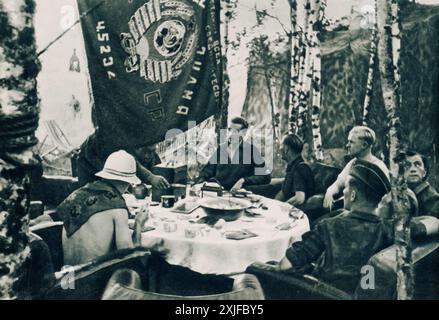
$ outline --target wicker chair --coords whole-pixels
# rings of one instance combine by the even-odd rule
[[[116,270],[125,268],[129,268],[135,270],[141,274],[147,270],[148,260],[151,254],[149,250],[141,248],[127,249],[119,250],[104,256],[98,258],[91,262],[85,264],[72,267],[56,273],[57,283],[45,295],[42,299],[55,300],[97,300],[101,299],[104,290],[108,281]],[[71,284],[68,280],[72,280]]]
[[[47,222],[41,223],[34,226],[30,227],[30,232],[34,233],[44,240],[48,247],[51,255],[53,266],[55,272],[60,270],[64,264],[64,260],[62,242],[62,238],[63,222]]]
[[[227,292],[203,295],[180,295],[160,293],[142,290],[142,282],[139,274],[132,270],[126,269],[122,269],[115,272],[109,282],[103,296],[103,300],[261,300],[265,298],[261,287],[256,277],[246,274],[235,277],[232,289]],[[199,281],[203,281],[203,275],[199,275]],[[192,284],[188,281],[187,285],[190,286]]]
[[[331,285],[305,274],[299,274],[286,271],[278,271],[273,265],[257,263],[250,266],[245,272],[255,275],[261,283],[266,298],[270,299],[293,300],[297,299],[304,300],[312,299],[327,300],[350,300],[354,299],[363,300],[369,299],[371,300],[396,299],[396,250],[395,246],[390,246],[371,257],[368,264],[374,268],[375,272],[375,288],[372,290],[362,289],[359,284],[354,292],[345,292]],[[431,240],[420,243],[414,243],[414,248],[412,254],[414,267],[415,283],[414,299],[439,299],[439,279],[435,273],[439,268],[439,239],[429,239]]]

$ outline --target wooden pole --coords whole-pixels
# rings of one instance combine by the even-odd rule
[[[392,189],[392,197],[394,228],[394,235],[396,248],[397,272],[397,297],[401,300],[408,300],[413,298],[413,292],[414,288],[413,281],[412,253],[410,229],[410,218],[409,201],[407,195],[407,187],[404,182],[403,173],[403,165],[401,156],[403,147],[401,140],[401,128],[399,114],[401,102],[399,80],[400,82],[399,68],[394,67],[399,65],[400,31],[399,26],[399,16],[392,16],[392,13],[398,12],[398,5],[397,0],[377,0],[377,22],[379,39],[378,48],[378,55],[382,89],[385,107],[389,122],[389,143],[390,165]]]
[[[28,235],[28,210],[30,199],[30,186],[29,169],[39,164],[33,148],[37,143],[35,136],[35,131],[38,125],[38,103],[36,78],[40,68],[36,51],[33,20],[36,3],[32,0],[5,0],[0,2],[0,134],[0,299],[12,299],[20,297],[20,289],[16,287],[16,283],[23,273],[23,264],[29,256]]]

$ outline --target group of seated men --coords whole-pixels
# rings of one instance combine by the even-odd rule
[[[383,197],[389,199],[390,189],[389,171],[383,162],[372,154],[372,148],[375,142],[375,133],[369,127],[359,126],[351,130],[348,137],[347,150],[352,159],[341,172],[336,180],[328,189],[324,197],[323,207],[331,208],[338,194],[342,192],[344,207],[340,212],[320,221],[312,230],[303,235],[302,241],[295,242],[285,253],[285,257],[278,265],[279,270],[293,269],[299,272],[309,272],[343,290],[352,292],[360,276],[360,270],[374,254],[392,243],[392,234],[388,232],[382,210],[377,210]],[[128,225],[128,210],[122,196],[131,185],[140,183],[139,170],[148,173],[144,176],[159,187],[166,187],[170,184],[162,177],[153,175],[139,164],[139,156],[120,150],[109,154],[102,168],[96,168],[95,179],[88,177],[89,182],[74,192],[58,207],[57,212],[64,222],[63,239],[65,265],[78,265],[115,250],[140,245],[141,230],[148,217],[143,209],[136,215],[134,232],[130,231]],[[265,169],[265,162],[258,148],[242,139],[249,124],[242,118],[233,118],[227,143],[220,145],[200,174],[199,181],[214,180],[228,190],[248,189],[299,207],[314,195],[314,176],[309,166],[302,158],[303,141],[297,136],[290,134],[283,138],[281,149],[282,158],[287,162],[285,178],[279,182],[271,178],[270,171]],[[426,235],[439,233],[439,195],[427,181],[428,172],[426,159],[418,153],[408,151],[406,155],[404,176],[408,186],[413,192],[418,212],[414,215],[425,216],[432,222],[422,232]],[[245,153],[250,150],[250,159]],[[227,159],[227,164],[218,160]]]

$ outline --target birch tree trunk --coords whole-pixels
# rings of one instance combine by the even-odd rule
[[[290,85],[289,108],[289,131],[294,134],[297,133],[298,102],[299,92],[298,88],[299,74],[300,46],[300,38],[298,30],[297,21],[297,0],[291,0],[290,6],[291,22],[291,33],[290,48],[291,52],[290,65]]]
[[[369,67],[367,81],[366,93],[363,106],[363,125],[367,127],[367,119],[370,109],[373,92],[374,72],[376,64],[377,48],[377,27],[375,22],[372,30],[371,43],[369,51]]]
[[[315,14],[315,18],[312,33],[312,38],[310,47],[313,66],[312,69],[312,88],[313,92],[312,103],[312,113],[311,118],[312,122],[313,144],[313,156],[315,160],[322,161],[323,157],[322,140],[320,130],[320,121],[321,99],[321,92],[322,88],[321,83],[321,59],[320,36],[320,32],[322,27],[323,17],[323,9],[321,0],[314,0],[312,6],[312,10]]]
[[[229,36],[229,27],[230,21],[232,14],[232,8],[230,0],[221,0],[220,26],[221,30],[222,38],[222,91],[220,110],[219,115],[216,115],[216,129],[219,138],[219,130],[227,128],[228,124],[229,91],[230,83],[230,79],[228,75],[228,61],[227,54],[228,56]]]
[[[397,0],[377,0],[377,23],[379,36],[378,51],[379,66],[384,102],[388,117],[389,123],[389,145],[392,191],[392,200],[394,216],[394,234],[396,247],[397,273],[397,297],[401,300],[413,299],[413,282],[412,251],[410,233],[410,220],[409,201],[407,195],[407,188],[404,182],[401,154],[402,148],[401,139],[399,111],[401,100],[400,96],[399,73],[399,69],[394,66],[399,66],[400,28],[395,24],[399,24],[399,16],[392,17],[392,12],[397,12]]]
[[[292,114],[291,125],[292,129],[292,133],[300,135],[302,127],[301,120],[302,115],[300,113],[301,109],[300,108],[301,101],[304,99],[304,95],[303,90],[306,73],[307,66],[306,65],[307,50],[306,45],[305,36],[303,32],[298,34],[298,42],[297,51],[298,59],[297,57],[298,65],[298,71],[297,80],[295,84],[295,94],[293,97]]]
[[[306,90],[307,82],[306,78],[309,72],[309,57],[307,47],[307,31],[309,23],[310,4],[310,0],[306,0],[305,6],[303,7],[304,11],[304,20],[305,22],[303,28],[304,31],[298,32],[299,27],[297,23],[297,2],[296,5],[296,10],[293,12],[293,2],[292,5],[292,23],[294,23],[294,16],[295,14],[296,28],[296,32],[293,36],[297,45],[294,51],[294,55],[296,56],[297,69],[297,80],[294,85],[294,95],[291,95],[292,99],[291,114],[291,132],[300,136],[303,136],[303,128],[305,115],[308,98],[306,96]]]
[[[2,0],[0,4],[0,299],[10,299],[17,298],[19,294],[16,283],[23,271],[23,263],[29,257],[28,234],[28,212],[30,188],[29,169],[38,164],[37,158],[31,149],[37,142],[34,134],[38,124],[38,103],[36,83],[36,78],[40,68],[37,57],[34,35],[33,17],[35,8],[34,0]]]
[[[305,31],[303,38],[304,40],[304,44],[303,48],[304,52],[304,59],[300,93],[299,99],[298,118],[298,135],[305,139],[306,126],[307,122],[308,108],[311,86],[312,82],[312,68],[311,70],[312,62],[312,51],[310,47],[310,43],[312,39],[312,30],[314,23],[314,19],[315,17],[313,13],[312,8],[311,0],[307,0],[305,4],[305,23],[304,27]]]
[[[271,110],[271,116],[272,130],[273,130],[272,134],[273,140],[275,144],[275,149],[277,149],[277,144],[278,144],[276,131],[275,112],[275,105],[273,97],[272,86],[272,82],[270,81],[270,77],[269,73],[270,71],[270,67],[265,65],[264,70],[264,76],[266,81],[269,98]]]

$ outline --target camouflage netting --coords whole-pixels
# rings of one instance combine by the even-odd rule
[[[414,5],[407,7],[402,16],[403,26],[402,53],[402,104],[401,117],[403,131],[410,147],[433,157],[437,140],[436,124],[439,101],[439,64],[439,6]],[[354,125],[362,123],[363,104],[366,91],[371,30],[357,30],[337,31],[325,33],[322,45],[322,83],[323,89],[321,123],[321,131],[324,149],[344,148],[348,130]],[[253,114],[252,123],[271,123],[267,118],[271,115],[265,83],[259,68],[250,67],[247,96],[243,111],[243,116]],[[374,89],[368,123],[376,131],[378,139],[378,149],[385,149],[387,125],[378,72],[378,66],[376,66]],[[282,76],[285,81],[273,83],[277,86],[277,105],[280,109],[288,106],[288,94],[289,78]],[[280,67],[284,72],[289,70],[288,55]],[[285,123],[283,116],[280,123]],[[280,110],[281,116],[286,112]]]

